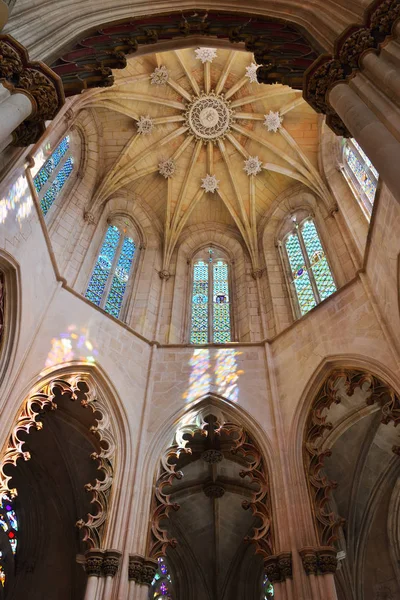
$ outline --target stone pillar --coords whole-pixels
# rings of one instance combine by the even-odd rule
[[[400,156],[400,144],[379,119],[365,104],[348,83],[338,83],[329,91],[329,102],[344,123],[351,134],[361,146],[398,202],[400,202],[400,171],[395,157]]]
[[[53,119],[65,101],[61,80],[46,64],[38,62],[30,62],[26,49],[9,35],[0,35],[0,79],[2,83],[0,91],[0,148],[4,148],[9,142],[17,146],[26,146],[38,141],[45,130],[45,124],[47,120]]]
[[[96,600],[97,592],[99,581],[103,574],[102,570],[104,554],[104,550],[94,548],[85,553],[86,560],[85,565],[85,570],[88,576],[88,580],[84,600]]]
[[[156,559],[148,558],[138,555],[130,555],[129,560],[129,593],[128,600],[147,600],[149,593],[149,589],[156,573],[158,566],[158,562]]]

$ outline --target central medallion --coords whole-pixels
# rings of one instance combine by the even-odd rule
[[[204,93],[194,99],[187,107],[185,115],[186,123],[189,128],[191,134],[193,134],[197,140],[201,140],[205,142],[215,142],[223,137],[229,132],[234,119],[234,113],[230,107],[230,102],[226,100],[223,95],[216,95],[213,91],[208,94]]]

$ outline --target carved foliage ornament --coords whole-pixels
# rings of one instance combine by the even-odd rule
[[[290,552],[286,552],[278,555],[272,555],[265,559],[264,564],[264,569],[269,581],[272,583],[276,583],[281,582],[289,578],[292,578],[292,556]]]
[[[321,56],[306,73],[303,89],[303,95],[306,100],[317,112],[321,112],[327,115],[327,123],[336,134],[351,137],[343,123],[328,103],[328,94],[333,85],[341,81],[347,81],[356,73],[360,66],[360,58],[366,50],[373,49],[379,52],[382,44],[391,33],[395,24],[400,17],[400,0],[381,0],[374,3],[367,17],[364,27],[355,26],[347,30],[344,35],[339,38],[334,56]]]
[[[251,535],[247,536],[244,540],[255,544],[256,552],[265,558],[273,554],[273,540],[268,476],[262,456],[260,452],[243,428],[237,424],[226,422],[222,424],[216,423],[212,425],[203,421],[200,425],[196,423],[186,425],[178,430],[176,436],[176,443],[169,448],[162,457],[160,473],[155,486],[155,495],[153,500],[151,534],[151,541],[149,555],[154,558],[165,555],[167,548],[177,546],[177,540],[170,537],[167,531],[161,524],[169,515],[172,510],[176,511],[181,507],[171,501],[170,489],[174,481],[182,479],[183,473],[178,468],[179,460],[182,455],[191,455],[190,440],[197,434],[206,438],[211,435],[221,436],[223,434],[228,437],[231,442],[230,452],[240,456],[249,466],[238,474],[243,478],[249,477],[258,489],[252,493],[252,499],[243,501],[242,505],[245,510],[250,510],[257,519],[258,526],[254,527]]]
[[[9,494],[14,498],[17,494],[17,490],[9,487],[11,476],[4,473],[6,465],[15,465],[19,459],[27,460],[31,458],[29,452],[24,450],[24,442],[20,435],[29,433],[31,429],[41,430],[43,425],[39,415],[45,410],[56,410],[59,404],[66,401],[75,401],[80,403],[82,407],[91,409],[96,415],[97,424],[91,428],[92,434],[97,438],[101,452],[92,454],[91,458],[97,462],[101,477],[93,483],[89,483],[84,487],[92,496],[91,504],[97,509],[84,520],[78,521],[77,526],[84,532],[84,539],[92,549],[100,546],[102,529],[106,519],[108,506],[108,501],[113,475],[112,459],[115,451],[115,444],[112,432],[108,410],[104,403],[95,397],[95,391],[82,376],[71,376],[64,379],[54,379],[24,402],[11,433],[0,455],[0,495]]]
[[[222,94],[216,95],[213,91],[193,98],[192,102],[188,104],[185,114],[185,120],[191,134],[193,134],[196,140],[200,140],[206,143],[210,141],[216,143],[219,139],[223,139],[231,130],[231,126],[234,121],[234,112],[230,107],[230,101],[227,101]]]
[[[326,546],[317,548],[305,547],[299,551],[302,561],[304,570],[307,576],[312,575],[335,573],[337,569],[337,554],[335,548]]]
[[[85,570],[88,576],[103,577],[115,577],[118,571],[121,560],[122,552],[115,550],[102,550],[98,548],[93,548],[86,552],[85,557]]]
[[[45,121],[53,119],[63,105],[65,100],[61,81],[51,69],[41,62],[30,62],[26,49],[9,35],[0,35],[0,77],[12,93],[23,91],[30,99],[32,103],[32,114],[20,126],[16,132],[13,141],[14,145],[25,146],[38,141],[45,129]]]
[[[142,556],[138,555],[129,555],[129,580],[134,581],[138,584],[143,584],[151,587],[152,582],[157,571],[158,565],[158,561],[152,558],[146,558]]]
[[[323,546],[330,547],[338,538],[339,529],[345,521],[329,509],[331,494],[337,484],[327,478],[323,471],[325,458],[331,455],[330,449],[322,449],[324,439],[327,431],[332,430],[332,424],[327,419],[327,415],[332,405],[340,403],[341,399],[338,384],[343,379],[347,395],[352,396],[357,388],[368,392],[366,403],[370,405],[376,402],[381,406],[382,423],[386,424],[392,421],[396,426],[400,421],[400,399],[392,388],[371,374],[355,370],[335,370],[326,380],[313,403],[306,423],[303,446],[304,464],[310,493],[314,508],[316,525],[320,541]],[[400,455],[400,446],[393,446],[393,452]]]

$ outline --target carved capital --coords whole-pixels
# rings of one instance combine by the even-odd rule
[[[141,582],[141,577],[144,561],[144,557],[139,555],[129,555],[129,565],[128,576],[130,581],[134,581],[139,584]]]
[[[302,561],[304,570],[307,576],[312,575],[316,575],[318,568],[318,561],[316,549],[311,547],[304,547],[299,551]]]
[[[104,556],[102,568],[104,576],[109,577],[107,576],[113,577],[117,574],[119,567],[121,559],[122,553],[116,550],[106,550]]]
[[[25,48],[9,35],[0,35],[0,77],[11,92],[23,92],[30,98],[33,108],[32,114],[17,129],[14,133],[13,145],[24,146],[37,142],[45,130],[45,121],[53,119],[64,103],[64,93],[61,81],[57,75],[46,65],[40,62],[30,62],[28,54]]]
[[[287,580],[285,579],[292,578],[292,556],[291,552],[285,552],[278,555],[278,563],[281,574],[282,579]]]
[[[334,574],[337,569],[337,553],[334,547],[320,547],[317,552],[318,560],[318,569],[321,574],[325,574],[330,573]]]
[[[267,557],[264,561],[264,569],[269,581],[273,584],[273,583],[277,583],[282,581],[282,576],[280,566],[279,568],[278,556],[274,555]]]
[[[103,573],[102,570],[104,555],[104,550],[97,548],[93,548],[86,552],[85,557],[85,570],[88,576],[101,577]]]
[[[141,582],[142,584],[150,586],[153,580],[157,570],[158,566],[158,562],[156,559],[146,558],[142,567]]]

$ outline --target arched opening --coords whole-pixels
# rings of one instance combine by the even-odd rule
[[[62,600],[71,598],[84,599],[86,580],[84,553],[90,548],[101,547],[112,480],[113,435],[104,418],[106,410],[101,400],[96,398],[95,387],[87,377],[74,375],[59,379],[52,379],[25,400],[14,424],[11,434],[0,455],[0,491],[4,506],[9,501],[17,519],[16,528],[13,522],[1,523],[1,564],[5,581],[2,589],[4,600],[19,600],[28,596],[38,600],[46,596],[51,588],[53,596]],[[11,531],[12,539],[8,539]]]
[[[398,434],[395,428],[399,419],[398,413],[399,397],[392,387],[370,373],[356,369],[334,370],[326,379],[314,401],[307,420],[303,445],[305,469],[314,510],[317,536],[321,547],[331,546],[335,549],[337,564],[335,579],[339,600],[397,598],[400,594],[400,581],[398,571],[398,543],[397,514],[398,480],[400,473]],[[321,570],[323,566],[318,564],[318,551],[317,547],[317,570]]]
[[[274,555],[275,542],[272,525],[269,483],[265,460],[254,441],[241,425],[230,422],[221,411],[210,405],[205,405],[194,418],[193,422],[183,419],[178,427],[172,444],[163,455],[155,486],[152,510],[152,524],[147,555],[154,559],[166,556],[170,568],[172,585],[168,591],[174,600],[201,600],[212,597],[263,600],[271,593],[271,584],[267,585],[268,557]]]

